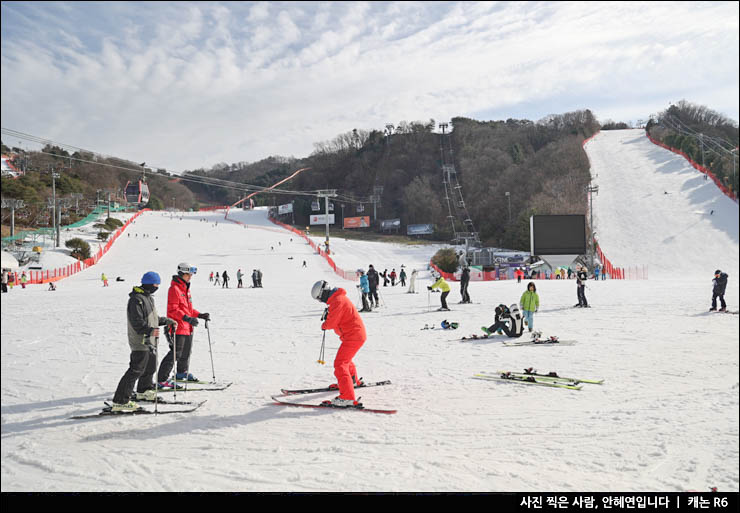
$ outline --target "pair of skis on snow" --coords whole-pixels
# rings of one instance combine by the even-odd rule
[[[201,407],[207,400],[198,402],[182,401],[171,401],[158,398],[156,402],[163,405],[188,405],[189,407],[173,410],[153,410],[139,406],[136,410],[112,411],[112,405],[107,402],[103,402],[106,406],[98,413],[70,417],[70,419],[82,419],[106,417],[118,416],[156,414],[191,413]],[[196,387],[183,388],[176,390],[181,392],[192,391],[220,391],[225,390],[230,387],[233,382],[222,383],[220,382],[196,381],[190,381],[187,383],[193,383],[200,386]],[[169,392],[175,392],[174,388],[158,390],[158,394]],[[137,399],[136,402],[141,402],[154,403],[155,401]],[[184,383],[184,381],[178,381],[178,383]]]
[[[530,339],[513,339],[503,335],[479,335],[473,334],[453,341],[465,342],[475,340],[481,340],[502,341],[503,345],[508,346],[526,346],[549,345],[558,345],[562,346],[573,345],[577,342],[574,340],[562,340],[555,336],[543,337],[538,335]]]
[[[318,404],[300,403],[287,401],[282,397],[293,395],[300,395],[327,392],[338,391],[338,388],[332,386],[328,387],[305,389],[281,389],[282,395],[271,396],[276,405],[319,409],[317,408],[332,408],[336,409],[362,411],[370,413],[391,414],[395,414],[398,410],[366,408],[360,403],[358,398],[358,405],[346,406],[337,406],[327,402]],[[387,380],[383,381],[366,383],[354,386],[355,390],[370,387],[390,385],[391,381]]]
[[[522,372],[498,371],[495,373],[482,372],[474,375],[475,379],[513,382],[525,384],[567,389],[574,390],[580,390],[583,384],[603,384],[604,380],[602,379],[578,378],[574,377],[560,376],[555,372],[543,373],[538,373],[534,368],[527,368]]]

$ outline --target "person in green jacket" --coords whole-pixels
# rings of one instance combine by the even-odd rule
[[[527,323],[529,332],[533,332],[534,318],[534,313],[538,311],[539,305],[539,299],[534,282],[529,282],[527,289],[520,298],[520,307],[523,313],[525,325]]]
[[[441,308],[438,309],[438,311],[449,311],[446,301],[446,297],[450,294],[450,288],[449,284],[445,281],[443,276],[433,271],[432,277],[437,280],[433,285],[427,287],[430,292],[434,289],[439,288],[442,292],[440,299],[441,301]]]

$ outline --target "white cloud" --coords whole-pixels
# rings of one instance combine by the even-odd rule
[[[388,122],[437,119],[496,111],[502,117],[540,117],[577,108],[591,108],[599,118],[644,117],[684,97],[738,119],[738,6],[730,3],[671,4],[655,3],[420,3],[328,2],[319,4],[258,2],[211,4],[153,3],[142,11],[127,3],[50,5],[45,11],[29,3],[2,3],[2,126],[177,170],[228,162],[256,160],[271,154],[303,156],[312,152],[313,144],[354,128],[381,129]],[[539,110],[535,115],[520,114],[535,104]],[[203,153],[191,151],[195,138]]]

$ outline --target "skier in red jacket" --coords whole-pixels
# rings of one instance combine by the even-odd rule
[[[333,401],[324,401],[334,406],[347,407],[360,405],[355,399],[354,386],[363,384],[358,378],[356,368],[352,360],[366,341],[366,333],[363,321],[353,303],[346,295],[346,290],[341,288],[329,288],[328,283],[322,280],[315,283],[311,293],[313,298],[328,305],[322,326],[323,330],[333,329],[337,334],[342,342],[337,352],[334,362],[334,373],[337,379],[339,394]]]
[[[175,385],[167,380],[174,364],[173,341],[176,346],[177,367],[175,376],[177,380],[198,381],[195,377],[188,372],[193,338],[193,328],[198,326],[198,319],[210,320],[210,315],[206,313],[199,313],[192,305],[192,300],[190,292],[190,282],[197,269],[186,263],[180,263],[178,267],[178,273],[172,277],[172,281],[168,293],[167,316],[177,322],[177,329],[173,338],[170,342],[170,351],[163,359],[159,368],[157,380],[160,388],[169,388]]]

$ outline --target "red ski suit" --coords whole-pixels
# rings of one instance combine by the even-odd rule
[[[334,362],[335,374],[340,392],[339,397],[343,399],[355,400],[353,377],[357,380],[357,370],[352,360],[366,340],[366,333],[363,321],[353,303],[347,298],[345,289],[339,288],[327,299],[328,315],[322,326],[323,331],[333,329],[337,334],[342,342],[337,352]]]
[[[176,335],[190,335],[193,331],[193,326],[189,323],[183,320],[183,316],[187,316],[197,318],[199,312],[193,308],[190,290],[190,284],[181,279],[178,275],[174,275],[168,292],[167,317],[174,319],[177,323]]]

